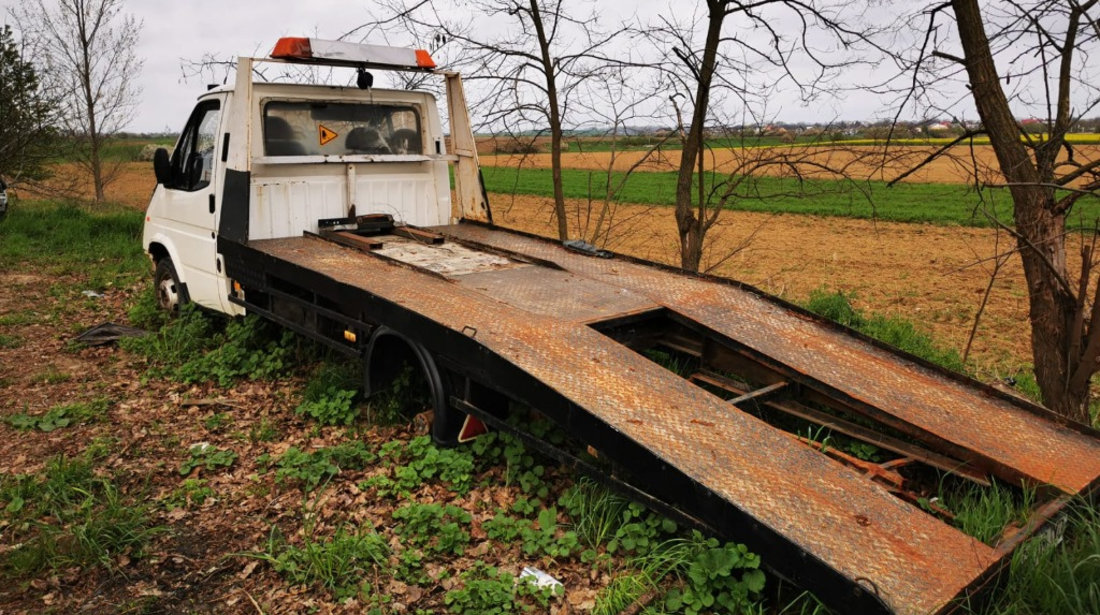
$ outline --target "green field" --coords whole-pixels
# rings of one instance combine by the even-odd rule
[[[844,135],[838,131],[818,134],[788,135],[733,135],[726,137],[706,139],[707,147],[715,149],[769,147],[799,145],[806,146],[832,146],[838,144],[849,146],[883,146],[887,139],[858,135]],[[664,138],[649,134],[620,136],[616,139],[600,136],[564,136],[564,146],[567,152],[606,152],[613,148],[620,151],[645,149],[657,145],[666,150],[680,150],[682,145],[678,138]],[[937,137],[895,137],[888,142],[893,146],[940,146],[950,144],[956,139],[952,136]],[[1069,133],[1065,140],[1075,145],[1100,145],[1100,133]],[[963,145],[989,145],[988,137],[979,136],[967,141]],[[502,137],[502,151],[513,147],[510,137]],[[544,153],[549,152],[549,143],[541,142],[534,149]],[[517,144],[524,144],[531,140],[531,136],[519,136],[514,138]],[[479,135],[479,138],[492,138],[494,135]],[[1032,135],[1036,140],[1043,135]]]
[[[983,211],[995,213],[1002,222],[1011,222],[1011,202],[1006,189],[989,189],[980,197],[969,185],[901,183],[889,188],[884,181],[850,182],[831,180],[798,181],[791,179],[762,177],[753,180],[749,196],[729,201],[727,207],[732,210],[846,217],[892,221],[987,227],[993,225]],[[547,169],[518,169],[506,167],[484,167],[483,172],[487,191],[497,193],[552,197],[551,171]],[[629,178],[615,200],[621,202],[669,206],[675,203],[676,172],[636,172]],[[565,197],[579,199],[601,199],[607,175],[599,171],[563,169]],[[1072,229],[1092,229],[1095,218],[1100,217],[1100,198],[1079,201],[1068,224]],[[708,178],[708,191],[716,179],[725,179],[720,175]],[[621,173],[614,173],[616,185]]]

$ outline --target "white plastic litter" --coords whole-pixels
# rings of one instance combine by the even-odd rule
[[[564,591],[564,585],[558,580],[546,573],[538,569],[531,567],[524,567],[518,578],[521,580],[527,580],[540,588],[551,588],[556,596]]]

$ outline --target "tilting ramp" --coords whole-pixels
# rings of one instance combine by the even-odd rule
[[[780,376],[815,394],[887,423],[985,472],[1055,485],[1070,494],[1093,487],[1100,475],[1100,441],[1090,431],[1055,421],[1038,410],[919,364],[736,285],[675,273],[621,259],[602,259],[571,253],[553,243],[495,229],[460,224],[435,230],[448,236],[442,263],[469,258],[479,262],[470,267],[438,272],[430,255],[361,251],[313,237],[256,241],[241,249],[260,251],[274,273],[283,270],[357,300],[365,313],[382,312],[407,322],[421,344],[462,364],[455,367],[482,378],[492,374],[494,387],[545,412],[565,428],[629,466],[637,486],[696,517],[726,537],[746,542],[775,570],[812,591],[840,612],[919,614],[945,612],[967,591],[985,583],[1006,555],[968,536],[895,496],[891,491],[639,354],[599,326],[661,312],[679,331],[699,333],[698,355],[758,369],[762,381]],[[498,256],[485,260],[452,246]]]
[[[893,351],[742,285],[668,271],[619,258],[599,259],[573,253],[551,242],[520,234],[465,224],[437,230],[460,239],[551,261],[565,270],[641,295],[727,338],[729,343],[795,381],[923,440],[944,446],[980,469],[1014,482],[1019,478],[1036,485],[1052,485],[1067,493],[1081,493],[1097,483],[1100,472],[1100,446],[1095,431],[1053,415],[1042,408]]]

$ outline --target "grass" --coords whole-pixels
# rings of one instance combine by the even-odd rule
[[[5,503],[0,514],[16,546],[6,554],[2,568],[5,573],[16,577],[73,566],[97,565],[112,570],[119,555],[138,556],[150,538],[163,530],[152,525],[146,505],[124,495],[111,479],[97,474],[90,455],[78,458],[59,456],[51,459],[41,475],[0,475],[0,502]]]
[[[901,183],[889,188],[883,181],[861,182],[857,185],[837,180],[807,180],[801,183],[793,179],[761,177],[754,180],[752,197],[732,200],[727,208],[743,211],[845,217],[903,222],[986,227],[993,225],[981,211],[974,213],[980,197],[968,186],[960,184]],[[522,169],[486,166],[483,171],[487,191],[504,194],[520,194],[552,197],[551,171],[547,169]],[[675,204],[676,172],[637,172],[627,179],[617,200],[622,202],[666,206]],[[574,199],[600,198],[599,188],[606,177],[606,172],[572,169],[562,169],[565,197]],[[1100,199],[1081,199],[1066,225],[1074,229],[1091,229],[1093,220],[1100,216]],[[989,189],[985,196],[990,208],[1002,222],[1011,222],[1011,202],[1005,189]],[[589,186],[594,186],[595,194],[589,194]]]
[[[779,147],[832,145],[841,143],[847,146],[884,145],[885,139],[859,136],[848,136],[835,132],[826,134],[787,136],[783,135],[733,136],[726,138],[707,138],[707,146],[716,149],[724,149],[732,147]],[[584,137],[566,137],[564,141],[567,152],[607,152],[614,148],[619,151],[643,150],[660,144],[662,150],[675,151],[682,149],[682,143],[676,138],[663,140],[655,135],[626,135],[614,140],[602,136]],[[940,146],[952,143],[956,137],[909,137],[891,139],[892,146]],[[1067,135],[1067,142],[1077,145],[1090,144],[1100,144],[1100,133],[1071,133]],[[502,150],[521,150],[530,141],[530,137],[517,137],[514,141],[505,136],[499,138],[498,147]],[[549,152],[549,141],[540,141],[531,153]],[[988,137],[979,136],[973,139],[973,145],[989,145]]]
[[[377,578],[379,569],[387,564],[389,549],[384,537],[371,531],[339,528],[330,537],[317,537],[312,531],[307,533],[300,545],[289,544],[275,529],[270,534],[265,552],[249,555],[268,562],[279,573],[291,583],[297,585],[316,585],[331,592],[338,599],[372,595],[370,579]]]
[[[953,349],[945,348],[937,344],[929,334],[920,330],[909,320],[895,316],[886,316],[879,314],[866,315],[852,306],[854,295],[841,292],[828,292],[821,289],[813,290],[805,306],[810,311],[916,356],[954,371],[964,372],[966,368],[959,354]]]
[[[107,204],[91,207],[63,201],[20,201],[0,223],[0,270],[43,273],[53,278],[81,276],[87,279],[83,287],[98,291],[128,285],[149,272],[149,265],[141,246],[143,214],[134,210]]]

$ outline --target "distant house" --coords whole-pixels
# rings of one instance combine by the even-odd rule
[[[939,122],[928,125],[926,129],[929,134],[943,134],[952,131],[954,128],[952,124],[948,122]]]

